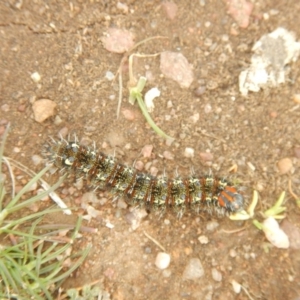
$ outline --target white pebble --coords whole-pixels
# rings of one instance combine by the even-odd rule
[[[190,158],[194,157],[194,149],[192,148],[186,147],[184,152],[184,156],[188,158]]]
[[[204,270],[202,265],[200,259],[196,258],[191,258],[188,263],[183,273],[183,280],[196,280],[200,278],[204,275]]]
[[[41,79],[41,77],[39,73],[37,72],[35,72],[31,74],[31,79],[36,83],[40,81]]]
[[[43,160],[44,159],[40,156],[38,155],[34,155],[32,156],[32,160],[34,164],[35,165],[39,165]]]
[[[278,222],[272,217],[268,217],[268,218],[264,220],[262,229],[264,232],[266,237],[271,244],[278,248],[282,248],[286,249],[289,248],[289,239],[285,232],[280,228]]]
[[[107,228],[113,229],[114,227],[114,225],[108,221],[105,225]]]
[[[169,266],[171,258],[169,254],[163,252],[159,252],[156,258],[155,263],[156,267],[162,270],[167,268]]]
[[[112,81],[113,80],[115,76],[114,75],[111,71],[107,71],[105,75],[105,78],[110,81]]]
[[[201,235],[201,237],[200,235],[198,239],[201,244],[208,244],[209,241],[207,236]]]
[[[220,273],[217,269],[213,268],[212,271],[212,277],[215,281],[219,282],[222,281],[222,276],[221,271]]]
[[[206,229],[209,231],[214,231],[219,225],[220,224],[216,221],[209,221],[206,226]]]
[[[237,294],[239,294],[241,291],[241,283],[240,285],[237,281],[233,280],[232,279],[231,283],[233,287],[234,292]]]

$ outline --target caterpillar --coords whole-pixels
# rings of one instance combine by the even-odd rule
[[[165,175],[155,177],[149,174],[137,171],[133,168],[120,163],[113,157],[96,150],[95,145],[91,148],[79,144],[76,140],[72,141],[67,141],[62,139],[46,146],[46,156],[53,165],[59,169],[75,174],[76,177],[82,177],[89,182],[96,188],[110,190],[112,194],[123,196],[128,204],[133,205],[143,206],[148,210],[154,209],[163,212],[168,209],[172,209],[181,216],[186,209],[190,209],[198,213],[204,211],[211,213],[215,212],[219,215],[235,213],[244,209],[244,199],[234,184],[224,178],[210,175],[200,176],[193,174],[186,178],[178,176],[172,179],[168,179]]]

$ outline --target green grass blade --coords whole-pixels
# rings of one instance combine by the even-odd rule
[[[35,196],[34,196],[27,200],[17,205],[10,206],[8,207],[7,205],[6,209],[8,209],[9,213],[10,213],[14,212],[31,204],[37,201],[37,200],[41,200],[43,197],[48,195],[61,185],[66,176],[66,174],[60,178],[51,188]],[[48,169],[47,168],[43,169],[43,171],[46,170],[45,173]],[[28,184],[23,188],[24,189]],[[41,172],[37,174],[39,175]],[[39,176],[38,180],[41,176]],[[17,197],[19,194],[15,196]],[[8,204],[10,205],[12,202]]]
[[[21,197],[28,191],[30,187],[42,177],[51,167],[50,165],[46,167],[30,180],[19,192],[12,200],[13,201],[9,202],[6,208],[9,210],[12,207],[14,207]],[[43,194],[42,192],[41,196]]]
[[[11,289],[18,293],[18,288],[16,283],[11,275],[10,271],[7,268],[5,262],[4,263],[2,259],[0,259],[0,273],[1,277],[3,280],[5,284],[7,290]]]

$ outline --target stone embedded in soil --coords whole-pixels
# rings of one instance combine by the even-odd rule
[[[286,65],[297,60],[300,53],[300,43],[296,41],[294,34],[281,27],[280,27],[270,33],[262,36],[254,45],[252,49],[254,53],[251,58],[251,63],[250,67],[242,71],[239,76],[239,90],[243,96],[247,96],[249,91],[258,92],[261,88],[268,87],[275,87],[285,82],[287,77]]]
[[[134,168],[138,170],[138,171],[142,171],[144,168],[144,163],[141,161],[136,161],[134,165]]]
[[[206,229],[209,231],[214,231],[219,225],[220,224],[216,221],[209,221],[206,225]]]
[[[213,159],[213,154],[209,152],[200,152],[199,155],[202,160],[206,162],[208,161],[212,161]]]
[[[239,27],[243,28],[247,28],[249,24],[250,16],[252,12],[253,8],[253,4],[252,2],[248,2],[244,0],[227,0],[228,13],[230,14],[237,23]]]
[[[293,165],[292,160],[289,158],[284,158],[280,160],[279,160],[277,164],[278,169],[281,174],[286,174],[292,169]]]
[[[163,1],[162,6],[166,14],[169,19],[174,20],[176,16],[177,15],[178,7],[174,2],[168,1]]]
[[[300,103],[300,94],[295,94],[293,97],[294,102],[298,103],[299,105]]]
[[[215,281],[219,282],[222,281],[222,273],[215,268],[213,268],[212,271],[212,277]]]
[[[192,67],[188,62],[188,60],[181,53],[165,51],[161,53],[160,60],[160,69],[162,73],[163,73],[165,77],[172,79],[178,83],[182,88],[189,88],[194,78],[193,74]]]
[[[150,158],[152,153],[153,147],[153,145],[145,145],[142,149],[142,151],[141,152],[144,158]]]
[[[135,115],[134,112],[128,109],[123,109],[122,112],[123,115],[126,120],[133,121],[135,119]]]
[[[54,101],[47,99],[42,99],[35,101],[32,106],[35,121],[39,122],[37,123],[41,123],[43,122],[50,117],[54,115],[55,109],[57,105]]]
[[[146,210],[144,209],[134,209],[134,210],[127,214],[126,214],[125,218],[128,224],[129,223],[131,225],[131,229],[134,230],[135,230],[140,226],[141,220],[147,216],[148,214]]]
[[[296,158],[300,158],[300,146],[298,145],[294,147],[294,153]]]
[[[231,281],[233,289],[236,294],[239,294],[241,291],[241,283],[240,285],[237,281],[233,280]]]
[[[171,152],[166,150],[166,151],[163,152],[163,155],[165,159],[170,160],[174,160],[174,156]]]
[[[41,77],[39,73],[37,72],[35,72],[31,74],[31,79],[36,83],[38,83],[41,79]]]
[[[209,241],[207,236],[203,235],[201,235],[201,237],[200,235],[198,239],[200,243],[201,244],[208,244]]]
[[[184,156],[188,158],[190,158],[194,157],[194,149],[192,148],[186,147],[184,152]]]
[[[299,227],[296,226],[287,220],[285,218],[281,224],[281,226],[282,230],[286,233],[289,238],[290,244],[290,248],[293,249],[300,249],[300,231]]]
[[[161,252],[160,251],[156,257],[155,263],[156,267],[162,270],[167,268],[170,264],[171,257],[170,256],[168,253]]]
[[[112,28],[108,28],[106,36],[101,37],[101,40],[105,49],[111,52],[118,53],[123,53],[127,51],[134,46],[134,34],[129,31],[124,29]]]
[[[92,192],[87,192],[83,194],[81,198],[81,206],[82,208],[86,208],[86,207],[88,203],[92,203],[94,204],[98,203],[98,199],[96,193]]]
[[[4,112],[8,112],[10,109],[10,108],[8,104],[4,104],[1,106],[1,110]]]
[[[68,127],[63,127],[60,131],[59,129],[58,136],[59,137],[66,138],[68,134],[69,130]]]
[[[183,280],[196,280],[200,278],[204,275],[204,270],[202,265],[200,259],[196,258],[191,258],[186,266],[182,276]]]
[[[38,165],[42,162],[43,162],[44,159],[40,156],[38,155],[33,155],[32,157],[32,161],[34,165]]]
[[[290,245],[289,240],[289,239],[287,235],[279,226],[278,222],[272,217],[269,217],[262,222],[263,226],[262,230],[264,231],[266,237],[271,244],[278,248],[288,249]]]

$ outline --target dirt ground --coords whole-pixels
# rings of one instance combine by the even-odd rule
[[[295,150],[300,144],[300,106],[292,100],[300,91],[300,60],[290,65],[288,81],[277,88],[268,89],[242,97],[238,90],[238,74],[249,65],[252,45],[263,35],[281,26],[294,32],[300,40],[300,1],[255,1],[248,28],[241,29],[227,12],[226,3],[217,0],[189,1],[174,1],[178,8],[175,18],[171,20],[160,1],[124,1],[125,9],[116,1],[19,1],[9,0],[0,2],[0,121],[1,133],[9,121],[11,128],[5,153],[36,171],[43,169],[43,164],[35,166],[32,160],[33,155],[41,155],[41,149],[51,136],[57,139],[60,133],[64,135],[76,133],[78,137],[97,144],[98,149],[106,153],[114,153],[121,162],[131,165],[137,160],[152,166],[172,177],[176,171],[185,176],[193,169],[200,174],[210,172],[238,178],[243,188],[244,197],[250,202],[254,188],[259,191],[260,199],[256,212],[258,221],[262,219],[259,213],[272,206],[282,191],[286,191],[286,221],[300,229],[300,210],[288,190],[288,183],[291,179],[294,192],[300,196],[300,160]],[[75,247],[83,248],[92,243],[92,251],[84,264],[67,283],[68,287],[79,286],[98,280],[102,288],[115,299],[300,299],[300,249],[278,249],[269,245],[263,233],[253,226],[251,221],[235,222],[228,219],[188,213],[181,218],[169,213],[160,218],[151,212],[133,231],[130,222],[130,210],[122,201],[111,203],[109,193],[96,191],[99,202],[93,205],[102,214],[85,225],[99,229],[97,233],[85,233]],[[107,70],[116,75],[123,55],[110,52],[103,48],[101,37],[111,27],[126,29],[134,34],[136,42],[155,36],[163,36],[168,38],[153,40],[137,48],[136,52],[150,54],[167,50],[182,53],[193,67],[194,79],[190,88],[182,88],[174,81],[161,76],[158,57],[140,58],[134,62],[135,77],[151,72],[152,80],[147,83],[147,88],[157,86],[162,92],[152,116],[156,123],[167,133],[177,139],[169,146],[157,136],[145,121],[138,107],[128,103],[128,63],[124,65],[122,74],[124,88],[120,119],[116,118],[118,95],[118,81],[109,81],[106,77]],[[90,191],[87,186],[79,187],[69,178],[57,191],[68,205],[80,207],[81,196]],[[35,122],[32,105],[38,99],[50,99],[57,104],[55,115],[41,123]],[[198,279],[188,280],[182,275],[192,258],[199,258],[205,274]],[[159,242],[171,256],[170,266],[163,271],[155,266],[156,255],[162,250],[147,237],[145,233]],[[294,167],[286,174],[280,174],[276,163],[283,158],[290,158]],[[149,144],[153,146],[151,158],[144,159],[141,155],[142,148]],[[211,152],[213,156],[212,164],[205,163],[201,157],[204,152]],[[193,159],[184,157],[185,147],[193,148],[195,152]],[[233,279],[244,287],[240,293],[235,292],[232,285]],[[34,82],[30,76],[35,71],[41,75],[40,82]],[[195,113],[199,113],[199,120],[195,123],[189,120]],[[208,244],[200,244],[199,236],[208,238]],[[50,175],[44,179],[53,184],[56,178]],[[173,155],[175,159],[166,159],[165,150]],[[236,173],[230,176],[229,169],[235,165]],[[59,216],[52,222],[61,222]],[[128,118],[126,112],[134,117]]]

